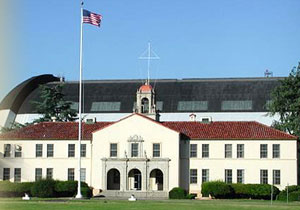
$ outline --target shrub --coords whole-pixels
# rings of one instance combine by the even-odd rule
[[[291,186],[285,188],[284,190],[279,193],[278,200],[285,201],[287,200],[287,188],[288,188],[289,197],[291,193],[294,192],[300,192],[300,186],[295,185],[291,185]],[[290,198],[289,199],[290,201]]]
[[[187,194],[185,190],[184,189],[179,187],[176,187],[172,189],[169,193],[169,198],[172,199],[185,199]]]
[[[289,201],[300,201],[300,191],[294,191],[290,193],[289,194]]]
[[[186,197],[186,199],[194,199],[198,196],[195,194],[188,194]]]
[[[32,182],[14,183],[7,181],[0,181],[0,197],[22,197],[26,193],[31,196],[38,197],[74,197],[77,193],[77,181],[56,181],[49,179],[45,180],[41,180],[36,182]],[[86,183],[81,182],[81,190],[83,197],[88,198],[92,197],[92,191]]]
[[[54,191],[56,181],[55,181],[51,179],[41,179],[43,180],[36,181],[31,188],[31,195],[35,197],[47,198],[48,197],[55,197],[55,189]]]
[[[269,200],[271,195],[271,185],[267,184],[231,184],[231,186],[233,190],[233,197],[236,198],[245,198],[260,199],[264,199]],[[273,200],[278,195],[280,191],[279,190],[277,187],[273,186]]]
[[[57,196],[60,197],[74,197],[77,193],[77,181],[57,181],[54,188]],[[89,187],[85,182],[81,182],[81,192],[83,197],[88,198],[92,197],[92,191]]]
[[[30,195],[30,191],[33,184],[33,182],[14,183],[8,181],[1,181],[0,184],[0,197],[19,197],[24,196],[25,192],[26,193]]]
[[[204,197],[208,197],[210,195],[215,198],[231,198],[233,193],[232,187],[228,184],[225,183],[221,181],[212,181],[210,182],[206,182],[202,184],[202,188],[201,192]]]

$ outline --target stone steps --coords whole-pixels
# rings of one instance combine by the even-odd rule
[[[109,190],[105,190],[95,197],[104,197],[110,199],[127,199],[133,195],[138,199],[168,199],[168,192],[162,191],[127,191]]]

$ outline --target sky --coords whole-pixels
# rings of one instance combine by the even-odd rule
[[[83,71],[84,79],[143,79],[147,77],[147,61],[137,59],[146,49],[149,41],[153,50],[161,58],[150,63],[150,78],[171,78],[175,79],[192,78],[262,77],[266,69],[272,71],[274,76],[287,76],[292,68],[297,65],[300,60],[300,0],[294,0],[171,0],[84,0],[84,8],[103,16],[100,28],[87,24],[83,26],[84,39],[83,44]],[[79,80],[80,5],[80,0],[0,0],[2,4],[6,3],[6,13],[0,12],[5,16],[1,23],[5,25],[1,42],[2,46],[0,81],[1,85],[0,99],[4,97],[11,89],[23,81],[31,77],[43,74],[63,75],[67,81]]]

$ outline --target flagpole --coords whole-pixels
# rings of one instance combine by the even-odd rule
[[[79,115],[78,134],[78,144],[77,148],[78,154],[78,175],[77,180],[78,182],[78,186],[76,198],[78,199],[82,198],[81,189],[81,182],[80,178],[81,172],[81,143],[82,129],[81,131],[82,123],[81,109],[82,103],[82,55],[83,37],[83,1],[81,1],[81,14],[80,33],[80,69],[79,88]]]

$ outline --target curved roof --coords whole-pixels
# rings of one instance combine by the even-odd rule
[[[153,88],[152,87],[151,85],[146,84],[142,85],[139,89],[139,91],[144,92],[151,92]]]
[[[23,82],[17,86],[7,94],[0,104],[0,110],[9,109],[13,111],[14,113],[18,113],[19,109],[22,105],[24,101],[31,93],[33,91],[37,89],[39,85],[40,85],[55,81],[59,81],[59,78],[52,76],[54,75],[47,74],[43,74],[45,75],[36,76],[29,79]]]
[[[270,93],[279,83],[283,78],[273,77],[267,78],[229,78],[207,79],[158,79],[150,83],[156,94],[157,107],[162,112],[168,113],[181,112],[266,112],[266,104],[270,98]],[[136,90],[144,84],[141,80],[90,80],[84,82],[84,108],[83,112],[88,113],[132,113],[136,99]],[[0,109],[10,108],[16,113],[20,114],[31,113],[36,113],[31,101],[39,101],[39,94],[38,85],[45,83],[50,86],[58,84],[58,78],[51,75],[42,75],[25,81],[11,91],[0,104]],[[74,102],[75,108],[78,103],[78,82],[65,81],[63,90],[66,100]]]

